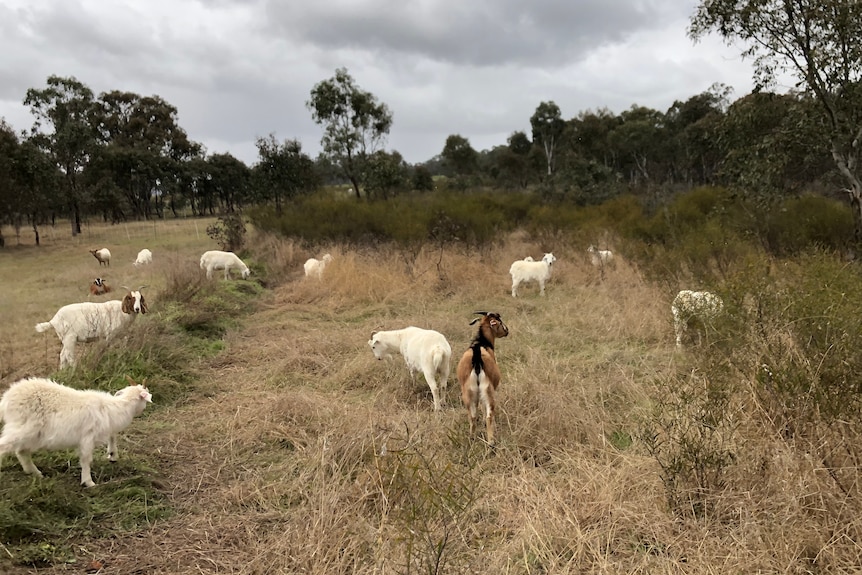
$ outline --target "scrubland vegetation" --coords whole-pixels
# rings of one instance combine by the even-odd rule
[[[793,200],[761,216],[721,190],[703,189],[684,194],[661,209],[645,210],[641,200],[624,197],[593,207],[535,206],[514,195],[435,204],[431,195],[415,213],[410,203],[360,204],[334,218],[324,197],[274,213],[256,212],[241,256],[254,272],[248,280],[206,280],[197,263],[203,250],[217,247],[203,231],[213,221],[179,220],[88,228],[77,240],[42,237],[42,248],[7,246],[0,254],[0,387],[27,375],[51,376],[68,385],[117,389],[126,374],[148,383],[155,402],[121,437],[119,464],[93,460],[94,489],[80,489],[74,453],[39,453],[34,459],[46,477],[39,481],[23,474],[13,457],[7,457],[0,478],[0,565],[5,572],[200,573],[850,573],[862,562],[859,473],[859,393],[862,344],[860,268],[842,242],[854,225],[846,207],[823,199]],[[512,332],[496,344],[503,380],[498,396],[497,448],[470,434],[453,375],[442,412],[435,415],[424,379],[410,377],[402,361],[377,362],[366,343],[372,331],[416,325],[443,332],[457,355],[469,344],[475,310],[498,311]],[[100,272],[116,285],[145,285],[151,314],[138,319],[120,342],[83,344],[84,356],[76,370],[55,371],[60,343],[32,328],[66,303],[85,300],[88,281]],[[710,289],[723,297],[727,312],[711,325],[694,325],[682,349],[675,347],[669,302],[680,289]],[[512,261],[550,251],[559,257],[544,298],[530,285],[512,299],[507,271]],[[303,279],[302,262],[327,250],[334,258],[320,282]],[[588,245],[614,249],[616,263],[602,274],[588,263]],[[99,270],[88,250],[105,244],[115,256],[110,271]],[[312,220],[328,222],[331,241],[315,236],[306,209],[319,211]],[[136,268],[131,263],[141,246],[153,249],[154,264]]]

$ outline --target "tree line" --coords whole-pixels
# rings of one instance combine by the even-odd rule
[[[457,190],[524,190],[536,193],[541,201],[589,205],[631,193],[659,203],[680,191],[703,185],[723,185],[767,206],[808,191],[840,197],[854,206],[856,240],[862,239],[862,143],[862,44],[857,33],[862,27],[862,4],[848,0],[774,0],[702,1],[690,23],[689,35],[696,40],[714,31],[729,41],[743,40],[756,63],[758,88],[733,101],[730,88],[719,84],[661,111],[635,104],[620,113],[603,109],[582,111],[567,120],[554,100],[540,102],[530,119],[531,133],[513,131],[505,143],[479,152],[460,133],[448,136],[439,154],[425,162],[410,166],[397,151],[384,149],[394,115],[375,95],[360,88],[345,68],[312,87],[306,106],[322,130],[322,151],[315,160],[303,152],[299,140],[278,141],[273,134],[257,139],[258,159],[251,167],[229,154],[209,154],[178,125],[177,109],[160,97],[113,91],[96,95],[78,79],[50,75],[44,88],[28,90],[24,99],[35,119],[29,131],[16,132],[0,118],[0,223],[37,227],[58,217],[70,220],[73,234],[80,233],[82,218],[98,217],[111,222],[165,217],[166,212],[198,215],[237,212],[250,205],[273,205],[278,213],[289,200],[313,192],[325,184],[337,184],[357,199],[384,200],[403,194],[442,186]],[[799,87],[782,94],[769,89],[778,70],[798,77]]]

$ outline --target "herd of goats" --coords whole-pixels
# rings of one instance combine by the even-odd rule
[[[4,422],[0,440],[0,462],[7,453],[14,452],[25,473],[42,476],[30,457],[34,451],[76,448],[79,456],[82,486],[93,487],[90,467],[95,446],[106,445],[108,458],[113,462],[117,460],[117,437],[153,399],[148,389],[127,376],[129,385],[113,394],[102,391],[73,389],[46,378],[26,378],[12,384],[0,398],[0,421]],[[469,348],[461,356],[456,367],[462,402],[468,411],[471,435],[475,433],[478,416],[484,414],[486,442],[493,447],[495,440],[495,394],[502,378],[494,352],[496,339],[508,336],[509,330],[498,312],[477,311],[471,325],[479,324]],[[60,368],[75,366],[75,344],[100,339],[109,341],[148,309],[141,287],[131,289],[123,287],[127,291],[121,300],[73,303],[60,308],[51,320],[35,325],[37,333],[53,328],[61,342]],[[441,409],[441,394],[446,392],[452,354],[451,347],[444,335],[436,331],[411,326],[402,329],[373,332],[368,344],[377,360],[390,359],[400,354],[411,372],[422,372],[431,392],[435,412]],[[711,292],[683,290],[673,299],[672,308],[677,346],[681,346],[687,327],[692,320],[708,321],[723,311],[723,301]],[[536,282],[542,296],[557,257],[547,252],[540,261],[529,257],[513,262],[510,268],[513,298],[521,285]],[[200,267],[210,279],[214,271],[221,270],[228,281],[234,269],[245,280],[251,272],[248,266],[232,252],[212,250],[201,255]],[[327,253],[321,259],[311,258],[304,263],[305,276],[320,279],[333,258]],[[592,265],[603,268],[613,261],[614,253],[589,246],[588,252]],[[113,291],[102,278],[96,278],[90,286],[91,295],[102,295]],[[110,266],[111,254],[107,248],[89,251],[101,265]],[[152,251],[143,248],[133,264],[138,266],[152,263]]]

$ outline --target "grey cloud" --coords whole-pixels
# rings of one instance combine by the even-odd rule
[[[32,119],[21,103],[28,88],[44,86],[47,75],[74,76],[95,91],[120,90],[159,96],[177,108],[180,126],[212,153],[231,152],[250,164],[256,160],[254,138],[274,133],[278,139],[299,138],[308,154],[317,155],[321,133],[305,105],[311,88],[345,66],[361,87],[391,107],[395,119],[387,147],[400,151],[409,162],[421,162],[440,152],[448,135],[460,132],[479,150],[502,144],[515,129],[529,131],[529,118],[540,101],[555,100],[566,117],[605,106],[617,112],[635,103],[665,110],[675,98],[687,98],[726,78],[728,62],[694,60],[721,49],[700,44],[698,57],[683,32],[696,0],[457,0],[315,0],[311,2],[277,2],[273,0],[150,0],[146,3],[107,3],[94,0],[0,0],[0,113],[17,129],[29,129]]]
[[[618,3],[623,9],[611,9],[608,0],[587,0],[563,2],[556,0],[486,0],[482,1],[442,0],[431,2],[403,2],[399,0],[372,0],[362,3],[288,3],[268,0],[266,29],[296,40],[336,49],[347,48],[377,52],[396,52],[459,65],[492,66],[507,64],[547,66],[578,59],[596,47],[619,40],[636,29],[657,26],[671,14],[671,2],[641,1]]]

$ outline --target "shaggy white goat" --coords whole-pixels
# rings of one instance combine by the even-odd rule
[[[137,266],[144,264],[148,264],[152,263],[152,253],[149,249],[143,248],[145,249],[140,250],[135,261],[133,264]]]
[[[304,264],[305,277],[315,276],[319,279],[321,279],[326,266],[332,261],[332,257],[328,252],[319,260],[315,258],[309,258]]]
[[[512,296],[517,298],[517,290],[520,285],[528,282],[535,281],[539,283],[540,290],[540,294],[544,295],[545,282],[550,278],[552,266],[557,259],[552,253],[546,253],[542,259],[538,262],[525,260],[518,260],[512,263],[509,272],[512,278]]]
[[[247,265],[235,254],[232,252],[214,250],[203,253],[200,260],[200,268],[206,270],[206,277],[211,280],[213,270],[224,270],[224,279],[227,280],[230,276],[230,270],[234,269],[239,270],[243,279],[247,279],[251,272]]]
[[[720,297],[708,291],[701,291],[681,290],[674,299],[671,305],[677,346],[681,346],[683,337],[691,320],[697,320],[704,322],[708,322],[723,311],[724,305]]]
[[[0,418],[4,423],[0,441],[0,462],[5,454],[14,452],[25,473],[43,477],[30,455],[37,450],[77,448],[81,467],[81,483],[88,487],[94,486],[90,468],[94,450],[97,445],[107,444],[107,455],[111,462],[117,461],[117,434],[129,426],[134,417],[142,413],[148,403],[152,403],[152,396],[145,386],[136,384],[131,378],[127,378],[131,385],[112,394],[96,390],[77,390],[43,378],[28,378],[13,383],[0,399]]]
[[[103,302],[86,302],[71,304],[61,307],[50,321],[37,324],[35,328],[37,332],[44,332],[53,327],[62,343],[60,355],[60,368],[75,365],[75,348],[77,342],[86,342],[101,338],[110,339],[133,321],[138,313],[145,314],[148,310],[144,297],[140,290],[147,286],[142,286],[136,290],[129,291],[122,300],[115,300]]]
[[[95,250],[89,250],[90,253],[99,261],[99,265],[105,264],[106,266],[110,266],[111,255],[110,251],[106,248],[102,248]]]
[[[441,402],[438,388],[442,390],[444,400],[450,370],[451,346],[443,335],[436,331],[410,326],[404,329],[373,332],[368,343],[377,359],[392,358],[395,353],[401,353],[411,374],[421,371],[424,376],[432,394],[435,411],[439,411]]]
[[[614,258],[614,254],[609,250],[600,250],[591,244],[587,250],[590,255],[590,260],[592,265],[597,268],[603,268],[612,262]]]

